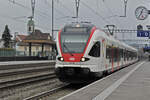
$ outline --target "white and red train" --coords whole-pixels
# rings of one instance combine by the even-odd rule
[[[104,73],[105,74],[109,72],[112,72],[125,66],[133,63],[137,61],[138,59],[138,53],[136,49],[123,43],[119,41],[114,38],[109,34],[97,28],[93,25],[88,23],[75,23],[67,25],[63,28],[63,29],[58,32],[57,39],[57,46],[58,54],[56,60],[55,70],[56,74],[61,81],[72,83],[79,82],[85,82],[90,79],[97,78],[101,77]]]

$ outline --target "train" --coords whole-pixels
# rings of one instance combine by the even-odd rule
[[[90,23],[73,23],[65,25],[58,33],[56,39],[56,43],[58,54],[56,58],[55,72],[60,81],[70,83],[83,83],[89,81],[87,80],[95,79],[99,78],[106,74],[115,72],[115,71],[135,62],[138,61],[138,50],[114,38],[113,36],[106,32],[98,28],[94,25]]]

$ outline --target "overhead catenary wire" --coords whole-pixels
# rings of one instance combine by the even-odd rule
[[[68,16],[65,14],[61,11],[55,8],[54,8],[57,13],[63,16]],[[53,6],[46,0],[45,0],[45,4],[49,7],[51,8]]]
[[[109,14],[113,15],[108,17],[110,18],[114,17],[117,23],[119,23],[121,25],[120,21],[115,17],[119,17],[117,18],[121,17],[115,14],[114,13],[107,5],[103,0],[103,2],[106,9],[107,7],[107,11],[111,13]]]
[[[30,7],[28,7],[22,4],[12,0],[7,0],[10,2],[13,4],[14,4],[23,8],[27,10],[31,10]],[[46,13],[35,9],[35,12],[36,10],[39,16],[48,17],[49,18],[51,16]]]
[[[7,15],[4,15],[0,14],[0,17],[11,20],[17,22],[27,24],[27,22],[25,21],[14,18]],[[46,29],[46,26],[41,25],[43,26],[37,24],[34,26],[40,27],[47,30],[51,30],[47,27]]]
[[[64,5],[60,0],[58,3],[59,4],[64,8],[71,14],[73,14],[73,10],[72,12],[66,5],[65,7],[65,3]]]
[[[30,8],[29,8],[24,5],[19,3],[14,0],[7,0],[10,2],[17,5],[26,9],[30,10]]]
[[[100,14],[88,5],[84,2],[82,1],[80,1],[83,5],[89,9],[94,13],[100,18],[101,18],[103,22],[107,22],[104,24],[108,23],[106,24],[110,23],[109,24],[111,23]]]
[[[13,0],[7,0],[10,2],[18,6],[28,10],[31,10],[30,7],[28,7]],[[42,20],[43,18],[43,17],[47,17],[48,20],[51,16],[48,15],[48,14],[41,11],[35,9],[36,12],[37,10],[38,15],[42,17]],[[48,23],[50,21],[45,21]],[[41,26],[39,25],[34,25],[37,26]],[[27,22],[22,22],[25,23]],[[41,28],[43,27],[42,25]],[[14,19],[16,19],[15,17]],[[18,21],[17,19],[16,21]],[[24,16],[24,18],[25,18],[25,17]],[[27,18],[27,17],[26,16],[26,18]],[[45,20],[43,20],[43,21],[44,21]],[[44,27],[44,29],[45,29],[45,28]]]

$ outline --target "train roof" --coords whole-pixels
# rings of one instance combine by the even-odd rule
[[[70,24],[66,24],[64,28],[69,27],[92,27],[90,28],[94,27],[94,25],[90,23],[72,23]]]
[[[115,43],[113,44],[117,44],[117,46],[124,48],[125,48],[130,51],[131,50],[136,52],[139,51],[135,48],[126,44],[125,43],[120,41],[116,39],[111,35],[107,35],[109,34],[103,31],[103,34],[100,34],[109,41]]]

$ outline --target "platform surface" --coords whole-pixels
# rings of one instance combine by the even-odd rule
[[[60,100],[150,100],[150,62],[146,61],[141,61],[143,62],[139,62],[114,73],[113,74],[108,76],[93,83],[78,90],[70,94],[59,99]]]

